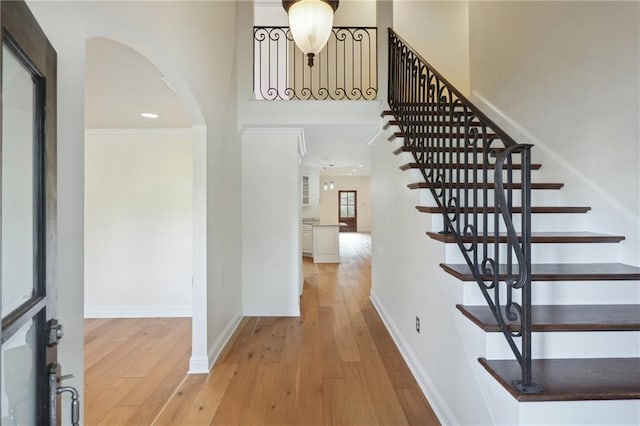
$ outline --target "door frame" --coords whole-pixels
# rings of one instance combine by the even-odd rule
[[[342,217],[340,212],[341,204],[341,193],[347,193],[354,192],[354,215],[353,220],[354,222],[353,231],[349,230],[342,230],[342,227],[339,226],[340,232],[357,232],[358,227],[357,198],[357,190],[338,190],[338,222],[341,223]]]
[[[40,328],[37,358],[39,371],[36,380],[36,388],[38,403],[36,421],[48,424],[51,405],[53,399],[49,392],[50,388],[48,366],[52,363],[57,363],[57,349],[55,343],[51,345],[49,322],[57,315],[56,290],[57,200],[57,54],[25,2],[21,0],[15,1],[0,1],[0,45],[7,44],[16,55],[39,80],[35,87],[36,104],[44,107],[35,111],[34,137],[39,139],[37,148],[34,152],[34,192],[35,200],[34,209],[36,239],[34,239],[34,274],[37,278],[35,294],[30,303],[25,304],[3,319],[0,325],[0,333],[4,342],[19,324],[27,322],[24,318],[28,316],[38,322],[36,326]],[[0,77],[2,73],[3,56],[0,51]],[[44,318],[38,318],[39,312],[44,308]],[[0,108],[0,130],[2,127],[2,108]],[[2,146],[2,132],[0,132],[0,149]],[[59,413],[59,401],[54,403]],[[44,97],[44,105],[37,102]],[[2,230],[0,226],[0,240],[2,237]],[[0,78],[0,93],[2,82]],[[0,350],[0,362],[2,354]]]

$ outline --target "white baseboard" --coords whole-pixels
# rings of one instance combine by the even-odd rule
[[[322,255],[314,255],[313,258],[313,262],[316,263],[340,263],[340,259],[339,254],[326,254]]]
[[[84,306],[84,318],[146,318],[169,317],[192,317],[192,305],[156,306],[129,306],[119,305],[117,306]]]
[[[208,353],[208,370],[209,372],[217,360],[225,346],[228,342],[238,327],[243,317],[240,313],[230,321],[220,335],[216,340],[210,347]]]
[[[406,341],[399,332],[395,324],[372,289],[370,295],[370,300],[378,313],[417,382],[422,392],[427,399],[434,412],[442,424],[460,424],[453,412],[437,389],[433,385],[433,381],[421,365],[416,355]]]
[[[209,365],[207,357],[197,357],[191,356],[189,363],[189,369],[188,374],[209,374]]]
[[[231,337],[239,325],[243,317],[242,315],[237,315],[228,323],[220,335],[216,340],[209,348],[207,357],[197,356],[199,357],[192,356],[190,359],[188,374],[208,374]]]

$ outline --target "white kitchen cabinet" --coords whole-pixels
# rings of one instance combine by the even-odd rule
[[[303,175],[302,178],[302,206],[306,206],[310,205],[310,180],[308,175]]]
[[[313,257],[314,263],[339,263],[340,259],[339,250],[339,228],[338,224],[332,225],[334,224],[326,225],[321,224],[313,226]]]
[[[313,225],[302,224],[302,255],[313,256]]]

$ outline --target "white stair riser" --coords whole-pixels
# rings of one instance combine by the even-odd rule
[[[532,244],[532,263],[611,263],[619,261],[619,244],[615,243],[609,243],[567,244],[563,243],[553,244]],[[452,243],[446,244],[445,253],[446,264],[464,263],[464,259],[457,245]],[[501,259],[505,259],[506,251],[506,244],[501,244]],[[490,248],[490,253],[493,258],[493,248]],[[433,243],[444,244],[435,240]]]
[[[540,359],[585,358],[583,357],[595,358],[640,357],[640,332],[624,332],[609,331],[605,332],[534,332],[532,336],[533,346],[533,359]],[[487,333],[487,345],[486,358],[491,359],[515,359],[502,333]],[[519,345],[521,339],[517,337],[516,341]]]
[[[540,207],[551,206],[562,206],[567,204],[562,202],[560,195],[561,191],[553,190],[532,190],[531,196],[532,198],[532,206]],[[459,200],[458,206],[473,206],[474,202],[474,196],[472,190],[468,190],[468,194],[465,194],[465,191],[461,189],[459,193],[454,189],[452,193],[448,188],[445,194],[447,201],[453,197]],[[423,188],[413,190],[427,193],[424,199],[424,206],[438,206],[432,195],[430,189]],[[514,191],[513,196],[513,206],[521,206],[521,202],[520,191]],[[488,191],[489,206],[494,206],[494,190]],[[482,206],[483,202],[483,191],[479,190],[477,194],[478,205]],[[465,202],[468,196],[469,202]],[[422,179],[420,176],[418,179]]]
[[[551,282],[535,281],[532,285],[532,299],[534,305],[556,305],[569,304],[578,305],[601,304],[640,304],[640,284],[636,281],[569,281]],[[463,299],[462,304],[471,306],[476,305],[486,306],[486,302],[476,282],[463,282]],[[501,286],[501,301],[506,300],[505,284]],[[513,291],[515,301],[520,301],[520,291]],[[493,290],[490,291],[493,296]]]
[[[590,425],[627,426],[640,424],[640,400],[605,400],[601,401],[536,402],[519,404],[519,424],[531,426],[545,426],[562,424],[578,426]]]
[[[547,213],[543,214],[532,214],[532,232],[582,232],[586,227],[586,219],[584,214],[566,214]],[[444,219],[442,214],[435,214],[421,213],[432,216],[432,229],[438,232],[444,228]],[[460,216],[460,223],[463,230],[465,225],[465,216],[468,221],[468,224],[473,225],[473,214]],[[521,229],[521,214],[514,214],[512,218],[515,229],[517,230]],[[488,228],[489,232],[494,232],[494,213],[488,214]],[[478,215],[478,228],[481,232],[484,228],[484,219],[482,215]],[[501,232],[505,232],[506,226],[501,218],[499,229]]]

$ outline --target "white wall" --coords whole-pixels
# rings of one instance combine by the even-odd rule
[[[462,302],[462,284],[443,272],[438,265],[445,260],[445,245],[427,238],[425,232],[433,230],[438,232],[442,229],[432,226],[431,215],[420,214],[414,206],[424,204],[423,192],[408,189],[406,185],[419,180],[417,174],[399,171],[399,166],[408,160],[407,155],[393,156],[394,147],[386,139],[386,134],[382,133],[372,145],[372,173],[371,180],[373,211],[372,247],[372,281],[371,298],[377,308],[442,424],[494,424],[491,413],[484,401],[476,375],[482,373],[476,359],[484,352],[483,342],[468,351],[467,345],[475,345],[458,329],[471,323],[455,309],[455,304]],[[421,334],[415,331],[415,316],[421,317]]]
[[[342,0],[334,16],[334,26],[376,26],[376,5],[375,0]],[[288,26],[288,17],[280,1],[264,0],[256,0],[255,3],[254,17],[256,26]]]
[[[193,253],[206,254],[205,268],[195,270],[194,289],[200,291],[198,300],[194,299],[194,327],[192,363],[196,357],[202,372],[213,361],[238,322],[241,316],[239,226],[239,139],[236,124],[236,74],[235,64],[236,2],[34,2],[28,3],[58,53],[58,113],[59,117],[58,158],[58,265],[60,317],[67,330],[58,352],[66,374],[72,372],[77,376],[68,383],[83,389],[83,281],[84,105],[84,72],[85,40],[91,37],[107,37],[128,45],[150,60],[168,79],[176,89],[194,125],[200,126],[199,134],[206,139],[206,145],[199,146],[200,154],[197,158],[204,163],[206,182],[198,188],[206,191],[206,221],[198,237],[206,236],[206,247]],[[195,318],[196,312],[207,317],[203,322]]]
[[[338,190],[353,190],[357,191],[357,232],[371,232],[372,226],[371,176],[339,176],[321,175],[319,183],[320,205],[320,218],[321,222],[330,222],[334,223],[338,221]],[[334,181],[334,189],[330,190],[324,191],[323,184],[330,181]]]
[[[469,93],[470,81],[469,58],[469,3],[475,2],[459,1],[426,1],[415,0],[411,1],[393,1],[393,29],[398,34],[428,62],[465,95]]]
[[[85,133],[85,317],[110,317],[191,316],[193,263],[192,248],[193,219],[192,214],[192,129],[160,130],[123,130],[91,130]]]
[[[301,236],[300,199],[301,195],[300,178],[300,158],[305,153],[301,129],[247,129],[243,135],[242,142],[242,287],[243,312],[245,316],[296,316],[300,314],[298,291],[301,271]]]
[[[556,179],[567,184],[561,193],[564,204],[589,205],[594,208],[586,218],[591,231],[623,233],[628,239],[621,247],[620,261],[640,264],[640,143],[639,115],[640,108],[640,4],[636,2],[470,2],[470,34],[471,80],[475,100],[522,143],[534,143],[533,160],[544,164],[535,177],[539,179]]]

